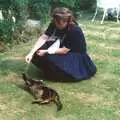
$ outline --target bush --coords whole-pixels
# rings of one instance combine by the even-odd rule
[[[71,9],[75,15],[76,17],[80,15],[78,14],[81,14],[81,10],[87,10],[91,9],[93,5],[94,5],[96,0],[59,0],[0,0],[0,7],[2,8],[3,12],[4,20],[2,21],[0,21],[0,41],[2,41],[5,43],[18,43],[28,41],[27,38],[32,35],[34,35],[29,32],[26,32],[24,29],[24,24],[26,20],[30,18],[30,19],[39,20],[40,20],[41,24],[41,26],[47,22],[50,18],[51,11],[56,7],[61,7],[59,6],[66,7],[67,7]],[[13,23],[11,16],[14,16],[16,19],[16,23]],[[10,16],[8,10],[11,10],[11,14]]]
[[[41,22],[45,23],[50,17],[51,7],[50,2],[51,4],[50,0],[29,0],[28,11],[29,9],[29,17],[30,19],[41,20]]]
[[[2,41],[6,43],[10,43],[11,41],[11,36],[13,31],[12,30],[13,23],[11,21],[7,20],[2,20],[4,21],[0,21],[0,41]]]
[[[75,17],[79,16],[80,12],[83,11],[89,11],[93,9],[94,5],[96,2],[96,0],[52,0],[53,7],[54,9],[57,5],[58,8],[58,6],[62,7],[60,6],[65,7],[66,7],[72,10],[75,16]]]
[[[7,43],[12,43],[16,40],[14,40],[12,35],[21,29],[21,28],[23,24],[19,24],[22,22],[20,21],[25,21],[27,18],[28,14],[27,12],[28,0],[1,0],[0,3],[0,7],[2,8],[2,12],[4,19],[5,20],[1,20],[0,23],[0,41],[2,41],[6,44]],[[14,16],[16,20],[15,24],[12,19],[12,16]]]

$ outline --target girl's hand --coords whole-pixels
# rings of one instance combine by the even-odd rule
[[[30,53],[25,57],[26,62],[29,63],[30,63],[31,60],[33,55],[34,54]]]
[[[39,56],[44,56],[47,52],[48,54],[48,50],[38,50],[37,53]]]

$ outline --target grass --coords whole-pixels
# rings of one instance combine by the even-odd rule
[[[41,106],[37,105],[32,105],[31,102],[34,98],[28,93],[21,88],[24,83],[21,77],[21,73],[27,70],[27,64],[22,60],[17,59],[16,56],[25,56],[28,52],[35,41],[32,41],[23,45],[19,45],[15,46],[10,50],[4,53],[0,53],[0,120],[59,120],[119,120],[120,118],[120,59],[120,31],[119,24],[115,23],[116,22],[105,21],[103,25],[100,24],[100,21],[96,21],[93,23],[87,20],[81,20],[80,22],[86,38],[88,46],[88,50],[89,54],[92,58],[97,66],[98,70],[97,74],[90,80],[83,81],[76,83],[60,83],[45,81],[46,85],[56,90],[60,94],[61,100],[63,104],[63,110],[59,112],[56,112],[56,107],[53,103],[46,105]]]

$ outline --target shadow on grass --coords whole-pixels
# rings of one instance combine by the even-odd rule
[[[10,73],[11,72],[15,72],[13,73],[19,74],[25,71],[27,66],[27,65],[24,61],[20,60],[11,60],[7,59],[9,60],[4,60],[0,61],[0,75],[5,75]]]
[[[17,88],[21,88],[20,89],[25,91],[25,92],[29,94],[35,98],[34,94],[24,85],[26,84],[22,84],[14,83],[17,87]]]
[[[39,69],[34,66],[35,65],[29,64],[29,65],[22,60],[16,60],[6,59],[8,60],[4,60],[0,61],[0,76],[3,76],[8,75],[12,72],[16,74],[21,77],[22,73],[24,73],[28,74],[28,76],[34,79],[40,80],[41,79],[47,81],[45,80],[54,82],[69,83],[74,83],[82,81],[83,80],[77,81],[69,79],[71,80],[66,79],[68,80],[59,80],[48,78],[47,76],[43,75],[42,74],[42,73]]]

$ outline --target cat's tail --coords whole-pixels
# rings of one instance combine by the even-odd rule
[[[57,111],[60,111],[63,107],[63,106],[60,99],[59,95],[57,94],[54,102],[56,103],[57,107]]]

